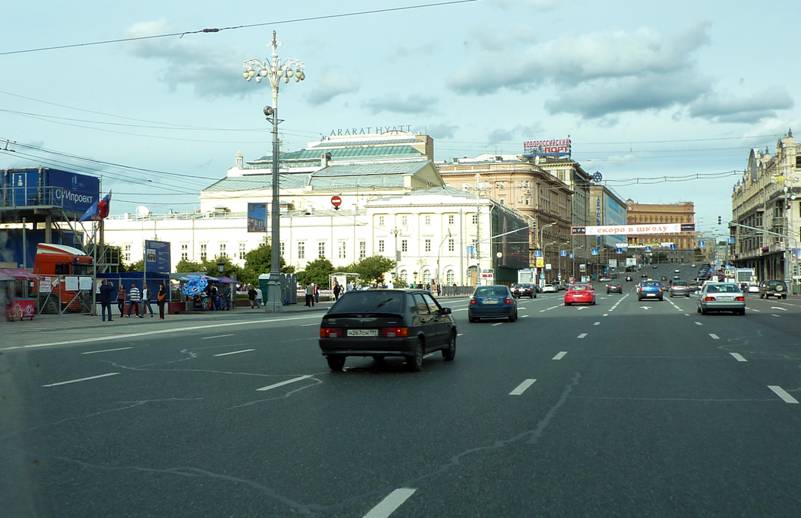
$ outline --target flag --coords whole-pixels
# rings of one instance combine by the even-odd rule
[[[92,204],[81,217],[79,221],[89,221],[87,220],[98,221],[104,219],[109,215],[111,198],[111,190],[106,196]]]

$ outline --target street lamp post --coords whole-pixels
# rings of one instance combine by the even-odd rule
[[[543,244],[544,236],[544,229],[553,226],[557,224],[557,222],[552,222],[542,226],[540,229],[540,236],[539,243],[540,249],[542,254],[543,262],[545,261],[545,252]],[[544,278],[544,273],[537,271],[540,275],[540,284],[542,287]]]
[[[281,292],[280,253],[280,192],[279,169],[280,147],[279,142],[278,125],[281,121],[278,117],[278,93],[281,79],[286,85],[292,77],[298,83],[306,78],[302,62],[292,59],[280,60],[278,54],[278,44],[277,33],[273,31],[271,44],[272,54],[270,61],[266,61],[256,58],[249,59],[244,62],[243,78],[249,81],[253,79],[258,82],[265,78],[269,81],[272,92],[272,106],[264,107],[263,112],[268,121],[272,123],[272,198],[271,215],[272,219],[271,264],[268,293],[264,305],[266,311],[280,311],[282,307]]]
[[[438,285],[442,284],[441,274],[440,267],[441,253],[441,249],[446,239],[452,238],[451,232],[449,228],[445,237],[441,241],[438,248],[437,263],[437,267],[436,280]]]

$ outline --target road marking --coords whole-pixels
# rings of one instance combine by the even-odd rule
[[[688,313],[684,313],[684,316],[689,317],[690,317],[690,314]]]
[[[553,305],[555,306],[551,306],[545,309],[540,310],[541,313],[544,312],[552,310],[561,306],[562,305]]]
[[[529,317],[529,315],[522,315],[521,318],[525,318]]]
[[[738,362],[747,362],[747,361],[741,354],[732,352],[730,355],[735,358]]]
[[[753,308],[749,308],[750,311],[759,312],[760,312],[760,310]]]
[[[280,382],[270,385],[263,387],[257,389],[257,391],[265,391],[280,387],[289,384],[304,380],[313,377],[310,375],[305,375],[297,377],[291,379]]]
[[[527,309],[527,307],[519,306],[518,308],[519,310],[523,310]]]
[[[712,339],[717,340],[719,339],[719,336],[713,333],[709,333],[709,335]]]
[[[203,340],[207,340],[211,339],[222,338],[227,337],[234,336],[233,332],[232,334],[226,334],[210,336],[206,337],[202,337]]]
[[[567,351],[561,351],[555,355],[552,359],[553,360],[561,360],[567,353]]]
[[[799,404],[798,400],[796,399],[781,387],[777,385],[772,385],[767,387],[788,404]]]
[[[81,382],[96,379],[117,375],[120,373],[118,372],[110,372],[112,373],[107,373],[99,375],[82,378],[60,382],[42,385],[42,387],[52,387]]]
[[[780,315],[776,314],[771,314],[771,316],[779,318],[777,317],[780,317]]]
[[[600,325],[601,322],[599,321],[597,321],[593,323],[593,326],[597,326]]]
[[[579,306],[581,307],[577,307],[576,310],[579,311],[586,309],[587,309],[587,306]]]
[[[524,393],[528,388],[536,382],[536,379],[526,379],[508,394],[516,397]]]
[[[307,327],[314,326],[318,326],[319,324],[315,322],[316,323],[305,324],[303,324],[299,327]]]
[[[400,488],[393,491],[367,513],[363,518],[387,518],[405,502],[410,497],[415,493],[416,489],[406,488]]]
[[[645,310],[649,310],[652,309],[648,306],[640,306],[640,308]]]
[[[502,325],[503,323],[504,322],[500,322],[492,324],[493,327],[496,326]]]
[[[119,347],[121,348],[116,348],[101,350],[91,351],[80,353],[83,355],[88,355],[102,353],[116,351],[131,349],[134,347]]]
[[[459,336],[463,336],[463,333],[459,333],[458,332],[457,337]]]
[[[241,350],[222,353],[212,355],[215,357],[218,357],[231,355],[238,354],[255,351],[255,349],[244,349],[246,350]]]
[[[586,337],[587,335],[587,333],[582,333],[577,336],[578,339],[582,339]]]
[[[695,321],[695,324],[699,326],[702,326],[703,324],[701,322]]]
[[[424,355],[424,359],[426,359],[432,356],[438,352],[439,351],[432,351],[434,352],[430,352]]]
[[[608,313],[604,313],[603,316],[603,317],[607,317],[608,315]]]
[[[772,309],[784,311],[789,311],[785,308],[780,307],[774,306],[770,308]]]

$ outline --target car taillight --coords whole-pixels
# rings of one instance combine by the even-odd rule
[[[743,296],[737,296],[736,298],[735,296],[735,301],[741,302],[745,302],[745,297]]]
[[[508,305],[513,303],[513,300],[510,298],[505,298],[504,303]]]
[[[473,305],[477,304],[477,300],[475,298],[471,298],[470,300],[470,304]]]
[[[705,296],[703,300],[705,302],[709,302],[714,301],[717,299],[713,296]]]
[[[388,328],[384,328],[380,329],[380,336],[385,337],[404,337],[408,336],[408,327],[390,327]]]
[[[342,330],[338,328],[326,327],[320,327],[319,338],[336,338],[342,336]]]

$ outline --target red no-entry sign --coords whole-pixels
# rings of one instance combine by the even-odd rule
[[[334,208],[338,210],[342,203],[342,200],[340,196],[336,195],[335,195],[331,197],[330,201]]]

